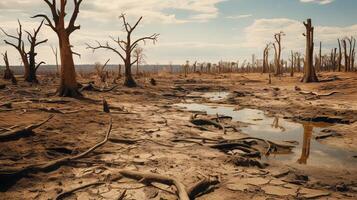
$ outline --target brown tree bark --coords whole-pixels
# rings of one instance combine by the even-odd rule
[[[50,8],[53,20],[53,24],[47,15],[41,14],[34,16],[34,18],[40,17],[45,19],[49,27],[57,34],[59,42],[60,55],[61,59],[61,75],[60,86],[58,90],[59,97],[60,96],[77,97],[81,95],[78,89],[78,84],[76,79],[76,75],[73,58],[74,53],[71,48],[72,47],[69,38],[72,33],[76,30],[80,29],[80,26],[76,26],[75,22],[78,16],[80,6],[83,0],[73,0],[74,4],[74,9],[68,25],[66,28],[65,24],[66,8],[67,0],[60,0],[60,9],[56,4],[56,0],[52,0],[52,4],[49,0],[44,0],[49,7]]]
[[[104,45],[100,44],[102,43],[97,42],[98,46],[92,46],[88,44],[87,45],[87,49],[91,49],[94,51],[100,49],[104,49],[113,51],[115,53],[120,56],[124,63],[125,69],[125,78],[124,85],[128,87],[136,87],[137,85],[132,75],[132,71],[131,70],[133,65],[138,62],[138,58],[133,61],[131,60],[132,56],[132,53],[137,46],[138,46],[140,42],[144,42],[144,44],[147,40],[151,40],[155,43],[157,41],[159,34],[154,34],[150,36],[144,37],[134,40],[132,40],[132,34],[139,24],[143,18],[144,17],[140,17],[134,26],[133,26],[128,23],[124,14],[122,14],[119,18],[123,20],[123,24],[126,32],[126,40],[121,40],[118,36],[118,39],[110,38],[116,43],[117,43],[121,50],[117,50],[117,49],[110,46],[108,42]]]
[[[304,22],[304,24],[306,28],[306,35],[305,33],[306,41],[306,53],[305,57],[304,76],[301,82],[307,83],[314,82],[318,82],[318,79],[316,75],[315,69],[313,65],[313,61],[314,41],[314,28],[312,25],[311,19],[307,19],[307,23]]]

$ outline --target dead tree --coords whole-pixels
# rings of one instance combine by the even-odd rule
[[[339,49],[338,64],[338,72],[341,72],[342,66],[342,53],[341,42],[339,38],[338,41]]]
[[[3,58],[5,65],[4,77],[2,77],[6,80],[10,80],[12,78],[13,74],[12,70],[10,68],[8,57],[7,50],[3,55],[2,53],[3,57]]]
[[[5,43],[9,45],[14,47],[19,53],[25,70],[24,75],[25,81],[34,83],[38,83],[37,77],[36,75],[37,69],[45,62],[36,63],[35,58],[37,55],[36,51],[35,53],[35,48],[39,45],[44,43],[48,41],[48,39],[37,42],[37,38],[38,34],[40,31],[43,24],[43,20],[41,23],[38,28],[34,30],[33,34],[27,31],[25,31],[27,34],[27,38],[30,44],[30,49],[28,53],[25,49],[25,43],[23,39],[23,35],[22,24],[18,20],[19,27],[17,31],[17,36],[11,35],[6,32],[2,29],[1,29],[4,34],[8,37],[16,40],[16,43],[12,43],[6,40],[4,40]]]
[[[79,12],[80,6],[83,0],[73,0],[74,4],[74,9],[67,27],[65,25],[66,10],[67,0],[60,0],[60,4],[59,9],[56,3],[56,0],[52,0],[52,4],[49,0],[43,0],[49,7],[52,15],[53,23],[47,15],[43,14],[38,14],[32,18],[44,18],[47,23],[46,25],[50,27],[58,36],[60,52],[61,62],[61,73],[60,86],[58,92],[59,96],[77,97],[81,95],[78,89],[78,84],[76,78],[76,74],[73,57],[73,54],[77,54],[72,51],[72,46],[70,42],[70,35],[76,30],[80,29],[80,26],[75,25]]]
[[[291,51],[291,67],[290,76],[293,77],[294,77],[294,72],[295,62],[293,62],[297,59],[295,59],[295,55],[293,51]]]
[[[183,66],[184,70],[184,76],[187,77],[188,73],[189,65],[189,61],[186,61],[186,64]]]
[[[13,72],[10,68],[8,57],[8,55],[6,51],[5,54],[1,54],[3,55],[3,59],[5,63],[4,79],[7,80],[11,80],[11,81],[13,85],[17,85],[17,81],[16,77],[15,77]]]
[[[351,66],[354,71],[355,69],[355,64],[354,66],[355,62],[355,58],[356,54],[355,50],[356,44],[356,39],[354,39],[353,48],[351,58]]]
[[[97,73],[97,75],[100,79],[102,83],[105,83],[109,75],[108,76],[108,71],[105,70],[105,69],[108,64],[110,60],[109,58],[105,63],[104,65],[103,65],[99,63],[95,63],[95,69]]]
[[[316,64],[316,70],[319,71],[321,70],[322,66],[322,42],[320,41],[319,49],[318,64],[317,66]]]
[[[349,43],[349,47],[350,47],[349,51],[348,62],[348,71],[353,71],[354,67],[354,63],[355,47],[356,40],[352,35],[350,38],[346,38],[346,39]]]
[[[17,42],[16,43],[12,43],[6,40],[4,40],[5,43],[13,47],[19,52],[21,60],[24,66],[24,76],[26,80],[28,76],[29,78],[30,71],[29,71],[30,69],[27,57],[27,54],[25,49],[25,45],[23,39],[23,33],[22,26],[19,20],[18,21],[19,28],[17,30],[17,36],[13,35],[11,35],[6,32],[1,28],[2,32],[9,38],[13,39]]]
[[[300,74],[301,70],[301,53],[298,52],[297,51],[295,56],[296,58],[295,64],[296,63],[297,70]]]
[[[336,62],[337,52],[337,48],[333,48],[331,51],[330,62],[330,69],[332,68],[333,71],[337,70],[336,69]]]
[[[273,43],[275,51],[275,60],[276,70],[275,75],[280,75],[282,74],[281,57],[282,48],[281,46],[282,36],[285,34],[282,32],[278,32],[280,33],[276,33],[274,36],[276,42],[274,43]]]
[[[136,65],[136,75],[139,75],[139,65],[144,64],[145,62],[145,58],[144,49],[139,46],[138,46],[134,49],[133,54],[133,59],[136,60],[137,60]]]
[[[262,73],[266,73],[268,72],[269,64],[269,51],[271,43],[269,43],[269,45],[268,43],[264,49],[263,54],[263,68]]]
[[[42,62],[36,63],[35,59],[37,55],[36,51],[35,53],[35,48],[39,45],[47,42],[48,40],[46,39],[41,41],[37,41],[37,37],[39,32],[40,31],[44,21],[43,20],[38,28],[33,30],[33,34],[30,34],[32,33],[26,31],[28,35],[28,40],[30,44],[30,51],[28,52],[29,66],[30,71],[28,72],[30,73],[26,80],[29,82],[33,82],[38,83],[37,77],[36,74],[37,71],[42,64],[45,64],[45,62]]]
[[[305,58],[304,75],[302,81],[302,82],[307,83],[314,82],[318,82],[318,79],[316,75],[315,69],[313,65],[313,61],[314,41],[314,28],[312,25],[311,19],[307,19],[307,20],[306,24],[304,21],[304,24],[306,28],[306,32],[307,33],[303,34],[306,38],[306,51]]]
[[[121,50],[111,47],[107,41],[105,45],[103,45],[97,41],[97,46],[92,46],[88,44],[87,45],[87,49],[91,49],[94,51],[98,49],[103,49],[110,50],[119,55],[122,60],[123,60],[125,67],[125,80],[124,85],[128,87],[136,87],[137,85],[134,79],[133,79],[131,70],[132,66],[133,65],[139,61],[137,59],[131,62],[132,54],[132,53],[137,46],[138,46],[140,42],[142,42],[146,43],[147,40],[151,40],[155,43],[157,41],[159,34],[154,34],[150,36],[144,37],[134,40],[132,40],[132,35],[134,31],[137,27],[143,18],[141,16],[133,26],[128,23],[124,14],[123,13],[120,17],[123,21],[124,28],[126,32],[126,40],[121,40],[118,36],[118,39],[112,38],[111,39],[116,43],[117,43]],[[122,50],[124,53],[120,52]]]
[[[52,45],[51,48],[53,55],[54,53],[55,58],[57,73],[58,76],[60,73],[60,71],[58,59],[58,49],[53,47]]]
[[[342,44],[344,51],[344,60],[345,64],[344,67],[344,71],[347,72],[349,71],[349,61],[347,49],[347,43],[346,39],[344,39],[342,40]]]

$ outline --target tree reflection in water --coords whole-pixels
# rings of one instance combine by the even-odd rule
[[[300,164],[307,164],[307,161],[309,157],[310,153],[310,147],[312,136],[313,130],[313,126],[311,124],[305,123],[303,125],[304,130],[303,143],[302,149],[301,156],[298,160],[297,162]]]

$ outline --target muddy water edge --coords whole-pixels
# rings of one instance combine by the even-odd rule
[[[232,121],[241,123],[238,131],[249,136],[274,141],[295,144],[295,148],[290,152],[275,154],[274,153],[267,157],[261,158],[268,162],[272,160],[288,164],[294,164],[330,168],[330,169],[339,168],[346,170],[353,170],[357,165],[356,152],[332,146],[319,142],[317,136],[322,134],[325,129],[334,124],[328,123],[305,121],[292,121],[280,116],[271,116],[263,111],[258,109],[241,108],[236,109],[236,105],[227,104],[223,104],[230,93],[228,92],[209,92],[205,93],[190,94],[195,97],[200,96],[204,99],[205,103],[197,102],[198,98],[195,98],[195,101],[188,101],[174,105],[181,109],[192,112],[207,113],[205,114],[214,116],[217,115],[229,117]],[[219,101],[219,105],[215,103]]]

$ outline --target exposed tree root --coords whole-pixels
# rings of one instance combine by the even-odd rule
[[[179,200],[190,200],[189,196],[184,185],[181,182],[174,178],[169,177],[156,174],[148,173],[143,173],[135,171],[130,171],[124,170],[119,172],[121,175],[127,178],[133,179],[145,184],[150,184],[154,182],[169,185],[173,185],[176,187]]]
[[[198,197],[203,195],[213,190],[216,186],[216,185],[220,183],[220,181],[215,177],[209,177],[211,178],[206,178],[200,181],[194,185],[189,189],[188,190],[188,195],[191,200],[193,200]]]
[[[41,108],[38,110],[51,113],[67,114],[71,114],[80,112],[82,110],[68,111],[63,111],[59,109],[53,108]]]
[[[186,188],[181,182],[174,178],[169,177],[157,174],[149,173],[143,173],[136,171],[123,170],[118,172],[118,175],[112,177],[105,181],[97,181],[79,186],[63,192],[58,195],[55,199],[58,200],[62,200],[80,190],[90,187],[98,186],[106,184],[120,180],[125,177],[126,178],[133,179],[137,181],[146,185],[150,185],[153,183],[159,183],[172,186],[173,185],[176,187],[179,200],[193,200],[197,197],[201,196],[213,190],[216,185],[221,182],[215,177],[206,178],[193,185],[190,189],[186,190]],[[119,199],[123,199],[126,194],[126,190],[120,195]]]
[[[110,138],[109,141],[113,143],[122,144],[127,144],[129,145],[136,144],[138,143],[147,141],[150,142],[163,146],[168,147],[175,147],[172,145],[164,144],[151,139],[122,139]]]
[[[64,86],[61,86],[58,91],[58,95],[61,97],[71,97],[76,98],[81,97],[83,96],[80,91],[76,88],[72,88]]]
[[[336,94],[340,93],[335,91],[333,92],[331,92],[327,94],[320,94],[313,92],[301,91],[298,93],[305,95],[313,95],[317,97],[324,97],[331,96],[335,94]]]
[[[117,88],[120,85],[115,85],[109,88],[100,88],[94,85],[94,83],[89,83],[83,86],[83,87],[79,89],[80,92],[84,91],[88,91],[103,92],[109,92]]]
[[[31,99],[27,100],[30,101],[34,103],[44,103],[59,104],[64,104],[72,102],[73,101],[61,99],[49,99],[43,98],[41,99]]]
[[[334,132],[330,133],[328,133],[316,136],[315,138],[316,140],[320,140],[325,139],[331,137],[337,137],[341,136],[341,134]]]
[[[34,174],[36,173],[50,171],[54,169],[58,168],[63,165],[70,163],[72,161],[82,158],[86,156],[97,149],[98,148],[104,145],[109,139],[110,133],[112,129],[112,119],[110,119],[110,123],[107,130],[106,135],[104,140],[99,143],[98,143],[86,151],[82,153],[75,156],[70,157],[66,157],[51,161],[40,163],[34,164],[24,167],[20,167],[6,168],[0,169],[0,179],[4,181],[14,179],[19,179],[30,174]]]
[[[111,177],[109,181],[98,181],[90,183],[85,184],[63,192],[56,196],[58,197],[54,198],[57,200],[61,200],[64,199],[69,196],[73,194],[77,191],[90,187],[94,186],[98,186],[103,185],[109,182],[117,181],[123,178],[124,177],[120,175],[112,178]],[[125,190],[124,192],[126,192]],[[121,196],[123,196],[122,194]]]
[[[47,119],[41,122],[36,124],[32,124],[28,126],[24,127],[19,127],[12,129],[9,130],[3,133],[0,133],[0,142],[6,141],[19,138],[27,136],[32,133],[34,129],[38,128],[47,122],[52,118],[53,118],[53,115]]]
[[[212,139],[200,137],[190,137],[188,138],[177,138],[171,139],[171,142],[179,142],[194,143],[202,146],[206,146],[211,148],[218,149],[226,153],[233,150],[237,149],[242,151],[246,154],[240,155],[247,157],[260,157],[260,155],[264,155],[268,156],[272,152],[278,150],[279,148],[286,149],[290,150],[296,146],[290,145],[280,144],[270,141],[258,138],[252,137],[247,137],[236,139],[229,140],[221,139]],[[262,152],[258,149],[253,147],[252,141],[261,141],[265,143],[267,147],[266,146],[266,151]]]

